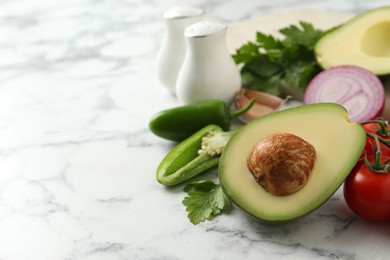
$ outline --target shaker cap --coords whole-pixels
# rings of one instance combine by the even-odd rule
[[[190,6],[176,6],[168,10],[163,13],[163,18],[168,19],[180,19],[194,17],[198,16],[203,15],[204,11],[202,9]]]
[[[184,35],[187,37],[195,37],[193,38],[200,37],[204,37],[218,33],[227,29],[226,25],[220,23],[207,21],[201,21],[188,26],[185,30]]]

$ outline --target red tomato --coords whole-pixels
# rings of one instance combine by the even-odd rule
[[[347,178],[344,184],[344,198],[350,208],[359,216],[367,220],[374,221],[390,221],[390,173],[378,173],[370,171],[362,159],[360,159],[353,169],[351,173]],[[390,156],[382,156],[381,161],[383,162],[390,159]],[[371,163],[374,158],[374,156],[367,157]]]
[[[379,127],[379,125],[375,123],[371,123],[369,124],[364,124],[363,127],[364,128],[366,132],[375,134],[379,137],[383,138],[387,140],[390,140],[390,138],[389,136],[385,137],[380,134],[376,131],[376,127]],[[367,136],[366,139],[366,144],[364,150],[366,151],[367,155],[368,156],[373,155],[372,143],[375,147],[375,150],[377,147],[375,141],[376,140],[371,137]],[[386,144],[381,143],[380,147],[383,155],[387,155],[390,156],[390,148],[385,145]],[[390,129],[390,124],[388,127],[389,131]]]

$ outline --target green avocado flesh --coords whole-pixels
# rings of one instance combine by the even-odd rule
[[[362,67],[370,71],[375,74],[380,75],[390,74],[390,6],[386,6],[368,11],[355,17],[338,28],[330,32],[319,40],[315,47],[316,58],[319,64],[326,69],[333,66],[342,65],[354,65]]]
[[[319,103],[279,111],[257,119],[242,127],[239,131],[228,143],[221,157],[218,172],[221,184],[226,194],[232,201],[249,214],[263,221],[270,222],[282,222],[292,220],[307,214],[317,208],[331,197],[343,182],[360,157],[365,144],[366,137],[364,129],[358,123],[353,123],[348,120],[347,112],[342,106],[332,103]],[[302,138],[312,145],[316,151],[316,157],[313,171],[306,185],[299,191],[290,195],[278,196],[268,193],[255,179],[247,168],[247,157],[252,147],[262,139],[275,133],[290,133]]]

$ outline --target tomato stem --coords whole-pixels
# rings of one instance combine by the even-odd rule
[[[378,133],[384,137],[389,137],[390,135],[390,131],[388,127],[389,125],[388,121],[387,121],[383,118],[379,117],[374,120],[371,120],[361,123],[362,125],[367,124],[375,123],[375,129]]]
[[[364,157],[364,161],[366,165],[369,170],[378,173],[386,173],[390,172],[390,159],[386,160],[385,162],[381,162],[382,151],[381,150],[379,138],[378,136],[373,134],[372,136],[375,140],[377,149],[371,142],[371,145],[374,152],[374,159],[373,163],[370,163],[365,152]]]
[[[367,132],[366,135],[374,139],[377,138],[379,142],[384,144],[385,145],[390,148],[390,140],[387,140],[383,138],[378,136],[378,135],[371,133]]]

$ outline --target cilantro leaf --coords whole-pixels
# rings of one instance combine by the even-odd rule
[[[284,43],[290,44],[292,43],[299,44],[305,46],[309,48],[314,48],[314,46],[317,41],[321,36],[323,31],[317,30],[311,24],[301,21],[300,20],[299,24],[301,27],[300,29],[298,26],[292,25],[289,27],[284,28],[278,31],[285,36]]]
[[[184,189],[188,194],[183,200],[182,203],[186,206],[186,210],[189,214],[188,213],[188,217],[193,224],[198,224],[202,222],[207,219],[209,219],[222,213],[223,210],[230,206],[230,202],[226,198],[221,186],[220,185],[208,180],[203,181],[197,181],[187,184]]]
[[[271,77],[277,74],[283,69],[282,65],[279,64],[269,59],[264,56],[259,56],[254,59],[246,64],[246,69],[250,70],[254,73],[261,77]]]
[[[278,96],[281,95],[280,86],[281,74],[275,74],[274,76],[266,78],[267,77],[262,77],[257,74],[250,71],[242,71],[241,74],[243,87],[245,88],[252,89],[269,93],[270,94]]]
[[[304,89],[315,75],[321,71],[321,67],[317,63],[314,51],[314,47],[316,43],[327,31],[323,32],[315,28],[312,24],[300,21],[298,25],[291,25],[279,30],[283,37],[282,39],[278,39],[272,36],[259,32],[256,33],[256,41],[248,43],[240,47],[232,57],[238,65],[242,65],[240,71],[244,88],[252,89],[269,93],[278,96],[282,96],[281,85],[282,82],[292,87]]]
[[[245,44],[239,48],[233,56],[232,56],[234,60],[237,64],[243,63],[247,63],[254,59],[254,58],[258,57],[259,53],[259,47],[254,43],[248,42],[250,43]]]
[[[280,40],[278,40],[274,37],[271,35],[267,35],[263,33],[259,32],[257,32],[256,35],[256,40],[260,47],[264,48],[266,50],[273,50],[282,49],[283,46]]]
[[[287,70],[283,79],[285,83],[289,86],[295,86],[298,88],[304,88],[308,85],[311,80],[320,70],[321,69],[317,66],[312,64],[300,64],[300,65],[292,67]]]

